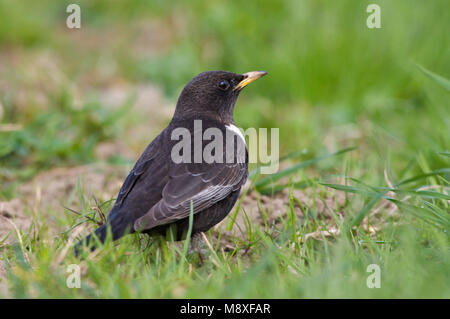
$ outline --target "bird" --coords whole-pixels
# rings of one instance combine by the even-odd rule
[[[225,71],[207,71],[197,75],[185,85],[178,99],[172,119],[165,129],[147,146],[124,181],[108,216],[107,221],[75,246],[75,254],[78,255],[83,246],[88,246],[92,252],[100,243],[104,243],[109,231],[114,241],[127,234],[138,232],[150,235],[166,235],[169,230],[177,241],[186,239],[190,228],[191,238],[197,238],[225,218],[232,209],[238,199],[241,189],[248,177],[248,153],[244,136],[235,124],[233,115],[236,102],[243,88],[268,73],[264,71],[254,71],[241,74]],[[187,137],[182,142],[181,137]]]

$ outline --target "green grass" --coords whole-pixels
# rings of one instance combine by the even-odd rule
[[[375,1],[381,8],[382,29],[371,30],[366,27],[366,6],[374,1],[253,1],[236,2],[214,1],[122,1],[78,1],[82,9],[82,30],[67,30],[64,25],[68,1],[30,3],[22,1],[0,0],[0,60],[8,62],[0,65],[0,200],[21,199],[32,226],[9,235],[17,243],[10,245],[0,235],[0,297],[42,297],[79,298],[218,297],[319,298],[323,297],[390,298],[450,298],[449,205],[449,121],[450,35],[446,31],[450,18],[449,1]],[[94,255],[78,260],[71,254],[69,238],[82,228],[84,234],[99,220],[99,210],[106,212],[116,194],[107,190],[92,195],[89,183],[73,180],[77,186],[58,201],[59,209],[47,204],[34,205],[21,191],[21,186],[33,184],[32,177],[56,167],[64,168],[101,162],[95,151],[100,144],[123,142],[138,155],[168,119],[145,118],[134,106],[133,87],[151,83],[158,85],[172,104],[186,82],[197,73],[209,69],[225,69],[237,72],[264,69],[270,74],[245,89],[237,105],[234,118],[239,127],[280,127],[280,172],[270,176],[258,176],[257,166],[252,166],[252,189],[243,196],[226,222],[230,234],[209,231],[209,255],[201,264],[196,255],[187,253],[187,245],[132,235],[120,240],[118,245],[109,242]],[[122,87],[127,97],[122,105],[113,109],[102,97],[109,87]],[[82,268],[81,289],[66,288],[67,266],[76,263]],[[368,264],[381,266],[381,289],[369,289],[366,285]],[[121,153],[106,160],[114,169],[126,171],[134,159]],[[283,212],[275,217],[271,202],[283,197]],[[130,135],[132,128],[140,125],[148,129],[148,136]],[[245,196],[256,202],[252,210],[243,209]],[[243,223],[234,223],[235,216],[243,217]],[[82,215],[63,209],[66,205]],[[0,216],[0,223],[10,223]],[[258,216],[261,226],[253,221]]]
[[[139,235],[126,237],[116,246],[109,241],[95,257],[84,256],[83,262],[75,258],[67,248],[67,236],[56,236],[46,243],[46,225],[38,226],[33,234],[22,233],[22,243],[3,248],[3,255],[12,268],[8,272],[9,296],[18,298],[31,297],[109,297],[113,298],[174,297],[199,298],[203,297],[238,298],[258,297],[265,298],[375,297],[394,298],[429,297],[448,298],[450,292],[448,286],[448,235],[426,218],[426,214],[410,214],[401,209],[401,215],[383,221],[382,230],[373,237],[363,227],[358,226],[349,231],[346,219],[337,223],[341,234],[309,238],[305,235],[320,229],[327,230],[327,222],[318,216],[300,220],[290,206],[286,207],[287,213],[276,226],[266,225],[262,231],[253,224],[244,229],[245,237],[230,238],[236,250],[224,252],[223,247],[210,242],[207,260],[200,264],[195,255],[186,255],[186,250],[171,242],[144,239]],[[82,270],[81,289],[68,289],[65,283],[67,278],[66,267],[71,264],[79,264]],[[381,268],[381,289],[367,289],[366,281],[369,274],[366,270],[369,264],[378,264]],[[344,207],[344,211],[356,211],[358,199],[351,201]],[[71,214],[60,222],[62,227],[75,221]],[[318,185],[320,194],[334,191]],[[438,211],[440,205],[438,200],[431,205]],[[303,207],[307,210],[313,207]]]

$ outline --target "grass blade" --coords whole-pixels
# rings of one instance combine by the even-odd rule
[[[425,74],[441,86],[448,91],[450,91],[450,81],[447,79],[427,69],[419,64],[416,63],[416,66]]]
[[[442,169],[434,170],[434,171],[427,173],[419,175],[417,175],[413,177],[405,179],[396,184],[396,186],[399,186],[416,181],[417,180],[432,176],[444,174],[450,174],[450,168],[444,168]]]
[[[344,149],[343,149],[336,152],[320,156],[304,162],[299,163],[290,167],[280,171],[267,177],[263,178],[255,183],[255,189],[259,190],[263,188],[262,187],[267,185],[267,184],[275,182],[282,178],[291,174],[303,168],[314,164],[320,161],[339,155],[355,150],[358,147],[349,147]]]
[[[194,216],[193,207],[193,201],[191,201],[190,206],[189,222],[189,226],[186,238],[183,249],[184,257],[186,257],[191,239],[193,224],[193,214]]]

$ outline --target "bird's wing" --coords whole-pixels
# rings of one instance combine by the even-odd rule
[[[150,144],[148,146],[136,163],[125,180],[120,190],[115,203],[115,208],[120,208],[131,191],[135,186],[140,177],[146,172],[154,160],[158,155],[158,150],[160,146],[161,134]]]
[[[188,217],[190,213],[191,201],[193,206],[193,214],[197,213],[209,207],[225,198],[232,192],[239,189],[246,181],[248,174],[246,161],[241,163],[237,162],[233,163],[191,164],[175,164],[170,168],[169,175],[170,175],[168,183],[164,187],[161,200],[157,203],[143,216],[135,221],[134,228],[140,231],[152,228],[156,226],[170,223]]]

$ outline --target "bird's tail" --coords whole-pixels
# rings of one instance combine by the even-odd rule
[[[94,251],[97,247],[97,243],[94,239],[94,233],[97,238],[98,238],[99,242],[103,244],[105,242],[107,235],[108,228],[107,224],[105,224],[100,227],[93,233],[89,235],[84,239],[77,243],[74,248],[75,254],[77,256],[79,255],[82,250],[83,246],[89,247],[91,251]]]
[[[79,256],[81,251],[84,246],[89,247],[92,252],[98,247],[98,243],[103,244],[106,240],[109,231],[111,234],[113,242],[114,241],[120,238],[127,233],[130,233],[131,227],[126,223],[116,223],[112,222],[108,222],[100,227],[84,239],[77,243],[74,248],[75,256]],[[98,238],[98,242],[94,238],[94,236]]]

